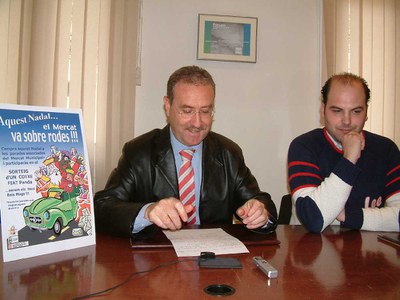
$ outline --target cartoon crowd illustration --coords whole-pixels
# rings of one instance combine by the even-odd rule
[[[88,235],[92,235],[90,204],[90,197],[88,179],[88,175],[84,158],[74,147],[69,150],[62,150],[53,145],[50,148],[50,155],[43,160],[43,164],[35,171],[36,191],[42,197],[48,197],[48,192],[50,188],[60,188],[69,193],[73,193],[78,203],[78,210],[75,220],[78,224]]]

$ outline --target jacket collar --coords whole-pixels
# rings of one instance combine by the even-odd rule
[[[202,182],[201,195],[209,187],[215,185],[216,178],[214,178],[213,174],[216,173],[218,174],[219,170],[223,167],[223,159],[222,152],[216,137],[215,133],[210,132],[204,140],[203,147],[203,154],[202,161],[203,165],[202,170]],[[221,180],[221,178],[218,179]]]
[[[178,178],[177,178],[175,162],[171,144],[170,141],[169,124],[162,129],[157,137],[154,142],[155,144],[155,149],[152,160],[153,160],[155,168],[159,169],[170,185],[174,191],[176,195],[179,195],[178,186]]]

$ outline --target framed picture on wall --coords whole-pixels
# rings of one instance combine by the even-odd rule
[[[258,19],[255,17],[244,17],[217,15],[199,14],[198,21],[198,40],[197,59],[202,60],[215,60],[222,61],[245,62],[255,63],[257,51],[257,25]]]

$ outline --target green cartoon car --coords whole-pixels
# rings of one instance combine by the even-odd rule
[[[78,205],[76,198],[76,193],[74,192],[69,193],[60,188],[50,188],[48,191],[48,196],[35,200],[31,205],[24,207],[23,214],[26,225],[32,230],[39,230],[40,232],[44,230],[53,230],[56,235],[60,235],[63,227],[76,218],[77,215]]]

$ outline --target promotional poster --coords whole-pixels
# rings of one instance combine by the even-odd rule
[[[4,262],[71,249],[95,244],[95,236],[92,189],[90,171],[85,140],[81,110],[77,109],[72,109],[0,104],[0,200],[3,258]]]

